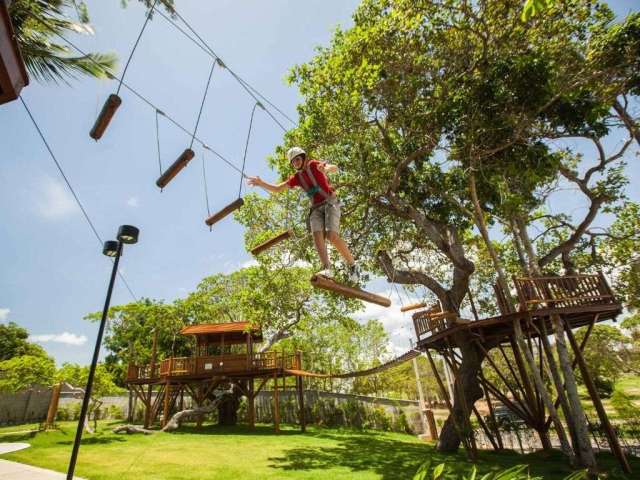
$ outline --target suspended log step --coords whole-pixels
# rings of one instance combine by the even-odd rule
[[[341,284],[330,278],[323,275],[316,274],[311,277],[311,283],[314,287],[323,289],[334,292],[349,298],[354,298],[386,307],[390,307],[392,302],[388,298],[362,290],[362,289]]]
[[[173,164],[160,176],[156,182],[156,184],[160,189],[165,188],[168,183],[194,158],[195,154],[193,150],[187,148]]]
[[[400,312],[405,312],[413,310],[427,307],[426,303],[420,302],[401,307]]]
[[[29,85],[29,80],[22,55],[15,34],[8,10],[8,6],[10,2],[0,1],[0,105],[14,100],[18,98],[23,87]]]
[[[122,103],[121,98],[115,94],[111,94],[107,99],[103,107],[90,132],[90,137],[97,141],[101,138],[109,125],[118,108],[119,108]]]
[[[286,230],[275,237],[264,242],[251,249],[251,253],[255,256],[277,244],[285,240],[286,240],[292,236],[292,230]]]
[[[218,212],[212,215],[204,221],[209,226],[211,226],[224,218],[236,210],[240,209],[244,205],[244,201],[241,197],[236,200],[228,205]]]

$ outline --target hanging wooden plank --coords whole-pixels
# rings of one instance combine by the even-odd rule
[[[29,80],[25,66],[10,18],[8,10],[8,3],[4,1],[0,0],[0,105],[14,100],[18,98],[22,89],[29,84]]]
[[[422,302],[420,302],[401,307],[400,312],[405,312],[421,308],[424,308],[428,305]]]
[[[184,168],[185,168],[189,161],[193,159],[195,155],[194,151],[189,148],[187,148],[169,168],[160,176],[156,182],[156,185],[160,188],[165,188],[168,183]]]
[[[121,98],[115,94],[111,94],[106,101],[90,132],[90,137],[97,141],[101,138],[109,125],[118,108],[119,108],[122,103]]]
[[[292,230],[286,230],[275,237],[264,242],[251,249],[251,252],[254,256],[259,254],[277,244],[285,240],[286,240],[292,236]]]
[[[236,210],[242,207],[245,201],[241,198],[238,198],[233,202],[225,207],[223,209],[207,218],[204,222],[209,226],[211,226],[224,218]]]
[[[354,298],[387,307],[391,306],[391,300],[382,296],[365,291],[359,288],[351,287],[341,284],[330,278],[323,275],[317,274],[311,277],[311,282],[314,287],[332,291],[350,298]]]

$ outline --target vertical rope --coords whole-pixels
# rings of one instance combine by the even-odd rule
[[[243,182],[245,175],[245,170],[246,160],[250,138],[251,136],[253,122],[256,109],[259,105],[262,109],[264,107],[258,102],[256,102],[253,107],[251,113],[249,126],[248,133],[246,139],[242,167],[240,179],[238,198],[240,198],[242,192]]]
[[[159,126],[159,115],[164,115],[162,114],[164,113],[157,109],[155,111],[156,139],[157,139],[157,151],[159,170],[161,176],[163,172],[161,160],[161,149],[160,145]]]
[[[211,217],[210,205],[209,201],[207,181],[206,176],[205,164],[206,158],[205,160],[206,151],[207,150],[203,149],[202,156],[202,163],[203,181],[205,196],[206,205],[207,211],[207,218]],[[211,225],[210,227],[210,231],[212,229]]]
[[[129,66],[133,56],[138,46],[142,36],[151,17],[156,5],[159,0],[155,0],[151,8],[148,13],[144,23],[135,43],[126,63],[123,73],[120,78],[119,84],[116,93],[117,96],[121,89],[125,75]]]
[[[216,62],[214,61],[212,64],[205,90],[201,104],[194,131],[192,136],[191,143],[189,148],[191,149],[195,140],[198,128],[206,99],[207,95],[210,85],[214,69],[215,69]]]

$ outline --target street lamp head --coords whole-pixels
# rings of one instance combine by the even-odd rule
[[[121,225],[118,231],[118,240],[125,244],[134,244],[138,242],[139,229],[133,226],[129,225]]]
[[[118,242],[116,241],[110,240],[112,241],[108,241],[104,242],[103,249],[103,254],[110,257],[116,257],[118,253]]]

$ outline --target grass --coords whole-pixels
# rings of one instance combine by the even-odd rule
[[[359,432],[348,430],[310,428],[306,435],[285,426],[281,434],[276,435],[270,426],[259,426],[253,431],[244,426],[230,427],[206,426],[200,429],[185,427],[176,433],[159,433],[150,436],[134,435],[116,435],[110,432],[115,423],[103,422],[97,434],[84,436],[76,473],[89,480],[124,480],[140,478],[148,479],[181,480],[212,478],[217,480],[264,479],[377,479],[386,480],[411,479],[421,463],[431,457],[435,463],[445,462],[458,471],[466,471],[470,466],[463,452],[449,456],[437,453],[432,444],[423,442],[410,435],[381,432]],[[1,435],[2,441],[24,441],[32,444],[31,448],[5,455],[1,458],[65,472],[75,430],[73,422],[63,422],[58,431],[42,432],[31,438],[27,434]],[[478,468],[482,473],[524,463],[531,464],[532,473],[551,480],[563,478],[569,471],[565,461],[558,453],[521,455],[514,452],[481,452]],[[615,470],[615,462],[610,455],[601,457],[601,464],[608,471]],[[0,434],[18,430],[29,430],[21,426],[0,429]],[[640,472],[640,461],[634,461],[635,470]]]
[[[627,375],[619,379],[615,385],[615,389],[621,391],[630,396],[633,402],[640,408],[640,376],[634,375]],[[595,419],[597,416],[596,410],[591,401],[585,386],[581,385],[579,389],[583,407],[589,416]],[[615,421],[620,421],[624,420],[618,414],[612,405],[610,398],[601,398],[604,407],[610,420]]]

